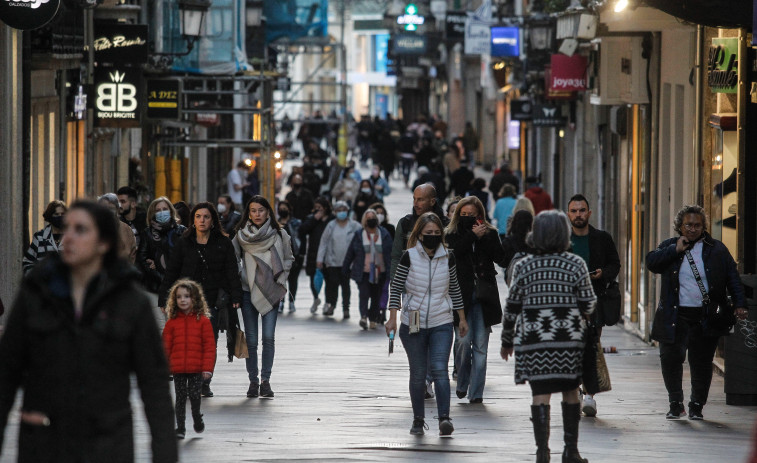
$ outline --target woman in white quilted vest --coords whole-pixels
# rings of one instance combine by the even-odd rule
[[[450,383],[448,373],[448,363],[453,340],[453,309],[459,314],[459,327],[462,337],[468,331],[462,298],[457,278],[454,256],[443,243],[443,226],[436,213],[424,213],[417,221],[407,242],[407,249],[402,256],[391,284],[389,304],[390,316],[385,328],[388,335],[397,330],[397,311],[402,310],[399,335],[408,357],[410,371],[409,388],[414,417],[410,433],[421,436],[426,428],[424,402],[426,387],[425,381],[428,367],[434,381],[439,421],[439,433],[443,436],[449,436],[454,429],[449,416],[450,406]]]

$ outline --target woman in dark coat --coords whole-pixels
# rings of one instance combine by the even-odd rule
[[[152,437],[153,462],[175,462],[178,458],[173,423],[173,407],[167,379],[169,372],[149,299],[140,289],[137,271],[117,258],[118,230],[113,214],[106,208],[91,202],[77,202],[72,205],[64,218],[65,228],[62,253],[38,264],[23,281],[0,342],[0,438],[3,433],[19,387],[24,389],[18,450],[18,462],[130,462],[134,461],[132,410],[130,404],[131,373],[136,375]]]
[[[515,255],[533,254],[534,250],[526,242],[526,236],[531,231],[533,220],[533,215],[528,211],[522,210],[516,212],[511,218],[505,237],[501,239],[502,246],[505,254],[504,267],[508,268]]]
[[[325,197],[320,197],[315,200],[315,205],[312,214],[308,215],[301,225],[299,230],[300,240],[300,255],[306,255],[306,261],[305,270],[310,279],[310,285],[314,300],[310,310],[311,313],[315,313],[321,302],[319,298],[319,291],[316,291],[314,280],[316,269],[317,254],[323,232],[328,222],[334,219],[330,202]]]
[[[150,204],[147,211],[147,227],[142,232],[136,263],[144,276],[143,281],[147,290],[157,294],[163,279],[170,257],[171,251],[186,230],[184,226],[177,224],[177,214],[175,208],[167,197],[159,197]]]
[[[460,339],[460,347],[457,352],[458,377],[456,391],[458,398],[469,397],[471,403],[482,403],[485,384],[487,353],[490,327],[501,322],[502,312],[497,289],[495,262],[502,267],[505,257],[497,229],[485,220],[486,214],[482,203],[477,197],[471,196],[462,199],[457,205],[454,215],[447,228],[446,239],[450,249],[454,251],[459,275],[466,276],[459,279],[469,331],[467,335]],[[486,299],[482,298],[476,291],[477,286],[482,290]]]
[[[363,213],[373,204],[379,201],[375,194],[373,186],[370,181],[366,179],[361,181],[360,185],[360,189],[354,201],[353,212],[354,210],[354,220],[361,223]]]
[[[234,309],[240,308],[242,299],[242,289],[238,266],[232,242],[225,234],[220,224],[219,218],[214,206],[209,201],[196,204],[191,212],[190,218],[194,222],[174,247],[159,293],[159,307],[164,308],[169,290],[179,278],[189,278],[200,284],[210,307],[211,319],[216,341],[218,337],[220,311],[229,307],[222,307],[227,295]],[[213,397],[209,380],[203,384],[203,397]],[[227,330],[227,336],[231,335],[231,339],[235,342],[236,330]],[[228,320],[233,321],[238,320],[234,310]],[[219,298],[220,289],[226,294]]]

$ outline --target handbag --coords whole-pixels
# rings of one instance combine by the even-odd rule
[[[244,359],[249,358],[248,348],[247,345],[245,333],[242,329],[237,330],[236,343],[235,342],[234,356],[240,359]]]
[[[619,285],[617,281],[611,281],[608,285],[605,291],[598,299],[598,305],[597,310],[601,311],[603,326],[613,326],[620,320],[621,308],[621,297],[619,289]]]
[[[728,307],[724,308],[717,304],[712,312],[711,300],[704,286],[699,272],[696,266],[690,251],[686,249],[685,254],[702,296],[702,302],[705,320],[708,326],[714,330],[723,331],[729,331],[736,324],[736,318],[732,308]]]
[[[586,331],[586,340],[582,365],[583,367],[582,379],[584,392],[591,395],[611,390],[611,384],[610,377],[596,326],[590,324]]]
[[[483,310],[486,326],[492,326],[501,323],[503,313],[500,300],[498,287],[496,282],[481,278],[475,278],[475,295],[476,299],[481,305]]]

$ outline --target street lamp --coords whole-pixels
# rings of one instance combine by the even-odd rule
[[[195,43],[204,34],[204,29],[205,17],[212,4],[212,0],[178,0],[177,3],[180,15],[180,29],[181,35],[186,43],[186,51],[182,52],[168,52],[154,53],[149,56],[152,67],[159,69],[166,70],[172,66],[175,58],[189,55],[192,51]]]

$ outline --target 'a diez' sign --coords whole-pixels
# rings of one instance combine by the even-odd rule
[[[98,67],[95,73],[94,98],[95,115],[96,125],[103,127],[140,127],[141,75],[140,69],[132,68],[120,68]]]
[[[23,30],[31,30],[39,28],[45,25],[54,18],[58,11],[60,4],[60,0],[0,0],[0,21],[13,28]]]

